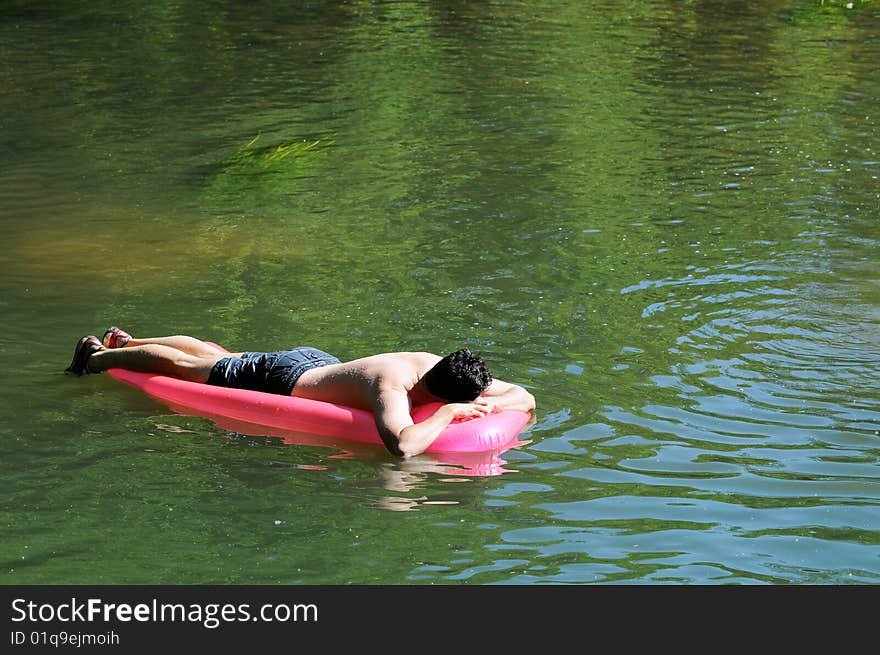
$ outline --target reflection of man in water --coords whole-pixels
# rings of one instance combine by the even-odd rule
[[[376,499],[374,506],[393,511],[413,511],[424,505],[442,505],[459,504],[474,493],[472,485],[465,485],[460,494],[455,490],[449,491],[450,483],[463,483],[471,481],[474,477],[493,476],[516,472],[516,469],[505,468],[507,461],[497,453],[426,453],[420,457],[383,463],[380,469],[382,488],[389,493]],[[432,488],[431,479],[443,482],[444,491],[438,496],[419,495],[415,497],[408,495],[398,495]],[[517,442],[517,445],[525,445],[530,442]]]
[[[306,347],[274,352],[221,352],[209,344],[189,336],[177,336],[137,339],[115,326],[106,331],[102,340],[90,335],[80,339],[68,371],[76,374],[97,373],[113,368],[160,374],[191,381],[227,387],[241,388],[306,398],[373,411],[380,436],[390,452],[406,458],[423,452],[455,418],[477,417],[505,408],[531,412],[535,407],[535,398],[522,387],[494,379],[482,359],[465,348],[443,357],[423,352],[384,353],[344,362],[318,349]],[[433,416],[415,424],[410,415],[412,405],[438,401],[444,403]]]

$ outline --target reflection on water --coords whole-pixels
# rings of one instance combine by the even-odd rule
[[[240,5],[69,3],[53,10],[14,2],[1,17],[0,210],[7,236],[0,258],[4,324],[0,352],[10,373],[0,446],[4,498],[0,577],[7,582],[432,583],[876,583],[880,578],[877,468],[880,457],[880,193],[879,9],[876,3],[827,1],[555,3],[552,10],[520,3],[356,2]],[[61,375],[77,337],[114,323],[142,333],[191,333],[250,350],[313,344],[345,358],[399,349],[446,351],[463,344],[482,352],[499,378],[525,384],[539,401],[536,419],[517,447],[481,459],[423,456],[399,462],[379,448],[363,449],[303,435],[270,435],[176,415],[100,376],[74,380]]]
[[[423,505],[458,504],[456,500],[430,498],[424,494],[413,498],[411,494],[430,487],[432,482],[467,482],[469,478],[496,476],[517,471],[504,466],[508,463],[502,456],[509,450],[526,446],[531,442],[514,439],[501,450],[480,452],[429,452],[413,458],[388,461],[389,457],[384,447],[339,440],[297,431],[246,423],[225,417],[209,416],[212,422],[227,433],[226,438],[251,440],[260,437],[268,437],[269,442],[279,442],[287,446],[302,445],[333,451],[324,458],[327,463],[318,465],[292,462],[269,461],[266,465],[302,470],[333,472],[333,462],[340,460],[372,461],[377,463],[382,488],[395,495],[383,495],[377,498],[374,506],[394,511],[412,511]],[[156,424],[155,428],[175,433],[194,432],[171,424]]]
[[[503,467],[507,463],[502,457],[503,453],[511,449],[525,446],[530,442],[514,439],[501,450],[480,452],[432,452],[424,453],[417,458],[400,460],[392,470],[401,474],[401,481],[388,486],[389,490],[406,490],[404,480],[410,478],[414,481],[425,477],[418,474],[430,472],[482,477],[500,475],[509,471]],[[329,448],[340,451],[327,459],[356,459],[385,460],[388,456],[384,447],[359,444],[301,432],[248,424],[224,418],[213,418],[214,422],[223,429],[236,431],[230,436],[239,435],[266,436],[275,438],[287,445],[305,445]]]

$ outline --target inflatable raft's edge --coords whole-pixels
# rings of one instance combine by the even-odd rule
[[[189,410],[195,413],[229,418],[251,424],[298,431],[336,439],[382,445],[372,414],[364,410],[308,399],[240,389],[233,389],[182,380],[160,375],[141,373],[120,369],[109,369],[108,375],[136,387],[154,397],[169,403],[174,411]],[[481,418],[451,423],[425,452],[474,452],[497,451],[514,441],[528,422],[530,414],[521,411],[505,410]],[[423,420],[441,405],[437,403],[414,408],[413,413],[414,421]]]

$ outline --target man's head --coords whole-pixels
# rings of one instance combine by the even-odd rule
[[[474,400],[492,383],[492,377],[483,359],[464,347],[446,356],[424,375],[423,380],[426,388],[431,394],[448,402],[469,402]]]

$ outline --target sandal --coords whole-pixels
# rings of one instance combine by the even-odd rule
[[[69,367],[64,371],[80,375],[93,373],[88,369],[88,361],[91,355],[106,348],[101,343],[96,336],[91,335],[83,337],[78,341],[73,358]]]
[[[131,338],[131,335],[115,326],[109,328],[103,335],[101,342],[104,346],[111,349],[124,347]]]

